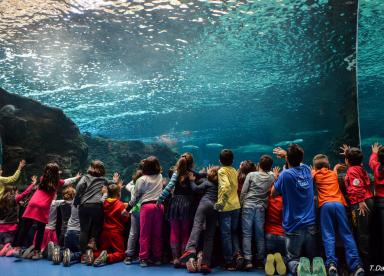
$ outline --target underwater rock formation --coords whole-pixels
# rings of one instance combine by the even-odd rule
[[[64,177],[71,175],[85,166],[87,159],[87,146],[84,141],[77,126],[60,109],[45,106],[37,101],[8,92],[0,88],[0,134],[2,139],[3,153],[3,162],[4,176],[13,173],[20,159],[26,159],[27,163],[26,172],[23,176],[22,182],[26,184],[27,178],[34,174],[41,175],[43,168],[48,161],[54,161],[59,163]]]
[[[175,163],[177,154],[164,145],[148,145],[138,141],[118,141],[105,139],[101,137],[93,137],[88,134],[82,135],[74,122],[65,115],[61,109],[46,106],[34,100],[8,92],[0,88],[0,130],[3,152],[3,165],[4,175],[9,175],[14,172],[20,159],[26,159],[27,165],[21,182],[25,185],[32,174],[40,175],[46,163],[52,160],[60,164],[64,177],[68,177],[79,171],[85,171],[91,159],[100,159],[105,163],[108,176],[112,175],[114,171],[119,171],[125,180],[129,180],[135,168],[140,160],[150,155],[158,156],[163,167],[167,169]]]

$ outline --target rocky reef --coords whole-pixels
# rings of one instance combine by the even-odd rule
[[[52,161],[59,163],[64,177],[68,177],[79,171],[85,171],[91,159],[104,160],[109,177],[115,171],[121,172],[125,179],[129,178],[139,161],[149,155],[157,155],[165,169],[169,168],[175,161],[177,154],[166,147],[161,145],[147,145],[138,141],[118,141],[97,137],[93,137],[89,134],[81,134],[75,123],[65,115],[61,109],[46,106],[32,99],[10,93],[0,88],[0,131],[3,156],[3,175],[9,175],[13,173],[20,159],[26,159],[28,165],[20,181],[20,185],[25,185],[32,174],[40,175],[46,163]]]

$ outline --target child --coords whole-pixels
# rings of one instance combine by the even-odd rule
[[[265,211],[268,204],[268,197],[270,189],[274,181],[274,174],[271,172],[273,161],[271,157],[267,155],[263,155],[260,159],[259,164],[259,171],[255,172],[250,172],[245,179],[240,196],[240,201],[242,208],[242,222],[243,250],[245,261],[245,270],[252,270],[252,235],[254,230],[256,241],[256,261],[259,265],[264,263],[266,255],[265,252],[264,227],[265,219]]]
[[[377,262],[384,260],[384,147],[376,142],[372,147],[372,151],[369,162],[369,165],[373,172],[374,178],[375,193],[374,204],[375,221],[376,225],[375,229],[379,239],[379,245],[377,249]]]
[[[280,158],[284,158],[289,169],[283,170],[272,188],[272,196],[282,195],[283,199],[283,225],[286,235],[287,263],[290,271],[294,276],[297,273],[311,275],[310,261],[306,258],[300,258],[304,253],[304,248],[306,254],[313,258],[318,252],[316,218],[315,212],[314,197],[313,181],[310,167],[304,164],[301,164],[304,158],[304,151],[298,144],[293,144],[289,146],[287,151],[280,148],[275,148],[273,152]],[[313,262],[313,273],[320,273],[325,274],[325,270],[324,265],[320,259],[315,258]]]
[[[131,214],[130,219],[131,217],[131,222],[129,235],[127,245],[127,249],[126,254],[127,256],[124,261],[125,264],[128,265],[132,264],[133,256],[134,258],[136,250],[138,239],[139,241],[140,223],[140,202],[138,202],[132,209],[130,212]],[[144,175],[143,174],[142,170],[138,169],[132,178],[132,180],[128,185],[127,183],[126,189],[130,192],[131,196],[131,198],[134,197],[134,188],[136,184],[137,179]]]
[[[140,236],[139,240],[140,246],[140,251],[139,255],[140,259],[140,265],[143,267],[147,267],[151,252],[156,265],[161,264],[162,254],[162,230],[164,207],[161,205],[156,204],[158,199],[161,194],[163,186],[163,181],[160,164],[157,158],[152,155],[144,160],[143,165],[143,176],[138,179],[134,189],[134,194],[126,210],[128,212],[139,202],[141,202],[140,215]]]
[[[256,165],[250,160],[246,160],[241,162],[238,171],[238,190],[237,190],[239,198],[241,193],[243,185],[247,175],[251,172],[257,171],[256,170]]]
[[[93,263],[92,251],[96,251],[102,226],[103,220],[102,188],[108,186],[108,181],[105,177],[105,171],[104,164],[98,160],[93,160],[88,169],[87,174],[83,176],[76,187],[76,195],[74,201],[74,205],[79,208],[80,230],[81,228],[80,239],[80,247],[83,254],[81,262],[90,265]]]
[[[158,204],[162,204],[167,197],[171,194],[171,190],[174,188],[173,196],[170,201],[169,206],[169,215],[171,233],[170,236],[170,241],[173,258],[173,263],[175,267],[179,267],[180,263],[179,258],[188,241],[193,220],[196,208],[194,194],[192,190],[188,176],[194,165],[193,156],[189,153],[184,153],[176,163],[175,170],[169,182],[163,191],[157,202]]]
[[[60,246],[64,246],[64,242],[66,231],[67,233],[67,228],[68,222],[71,216],[71,211],[73,203],[74,198],[76,193],[76,190],[71,186],[67,186],[67,187],[63,189],[62,194],[63,201],[61,205],[60,204],[59,209],[61,216],[61,227],[59,239],[59,244]]]
[[[9,185],[5,186],[3,197],[0,201],[0,243],[3,243],[3,247],[0,251],[0,256],[12,256],[14,251],[12,247],[12,243],[14,242],[17,235],[18,226],[19,218],[19,206],[20,202],[30,195],[31,191],[35,190],[37,186],[37,176],[32,176],[32,182],[25,191],[19,194],[15,191],[15,187]]]
[[[346,145],[343,145],[342,149],[345,156],[345,162],[348,167],[347,173],[345,179],[345,184],[352,211],[352,225],[354,229],[357,244],[360,251],[364,266],[365,271],[369,271],[369,265],[373,263],[371,259],[370,238],[369,236],[371,232],[372,218],[371,210],[373,210],[373,195],[370,189],[370,179],[367,172],[364,169],[362,165],[363,159],[363,152],[358,148],[351,148]]]
[[[21,160],[19,163],[18,167],[14,175],[7,177],[3,177],[2,174],[3,171],[0,164],[0,201],[3,196],[5,187],[6,185],[11,184],[17,181],[20,175],[21,170],[25,167],[25,160]]]
[[[278,196],[274,197],[270,194],[268,201],[268,206],[266,212],[266,216],[264,228],[265,232],[265,244],[267,257],[267,261],[265,265],[265,271],[266,275],[273,275],[275,271],[274,262],[276,265],[276,270],[279,275],[286,275],[286,267],[282,256],[286,256],[285,234],[284,230],[282,226],[283,202],[282,196]],[[275,179],[278,179],[279,168],[274,168]]]
[[[240,204],[237,192],[238,187],[237,172],[232,166],[234,156],[232,151],[228,149],[223,149],[220,154],[220,162],[222,166],[218,172],[218,200],[215,207],[219,212],[219,220],[221,233],[222,247],[225,264],[225,269],[232,271],[237,269],[241,269],[244,259],[241,254],[240,250],[239,239],[237,231],[239,225],[240,209]],[[233,260],[235,259],[236,266],[235,267]]]
[[[57,215],[57,211],[59,207],[64,201],[62,200],[53,200],[50,207],[49,212],[48,222],[46,226],[45,227],[44,233],[43,240],[41,244],[41,251],[44,251],[47,247],[47,259],[52,261],[52,257],[54,246],[59,244],[57,235],[56,231]]]
[[[339,187],[337,173],[330,170],[330,166],[327,155],[319,154],[313,158],[313,172],[312,172],[318,193],[318,203],[320,210],[320,218],[322,237],[326,255],[326,266],[328,269],[328,275],[335,276],[338,274],[338,261],[335,254],[336,238],[336,233],[337,231],[344,244],[346,260],[350,271],[357,275],[358,275],[359,271],[365,272],[362,269],[362,264],[359,256],[357,247],[350,228],[345,210],[346,203]]]
[[[116,184],[112,184],[107,187],[108,191],[108,198],[103,202],[104,218],[103,229],[100,236],[100,248],[101,252],[94,252],[95,259],[93,265],[96,266],[102,266],[108,263],[113,263],[123,261],[125,256],[124,243],[124,238],[125,224],[128,220],[128,218],[122,214],[127,205],[120,201],[121,188]]]
[[[211,260],[215,231],[216,231],[217,215],[214,205],[217,200],[218,188],[218,173],[219,167],[210,167],[208,170],[208,179],[199,185],[195,185],[195,177],[191,172],[190,177],[190,181],[193,191],[198,192],[203,192],[204,194],[199,203],[194,220],[192,231],[190,236],[184,253],[180,259],[183,263],[187,263],[187,268],[189,272],[196,272],[197,270],[203,273],[211,273]],[[200,237],[204,231],[204,241],[202,259],[202,263],[200,267],[197,267],[195,262],[196,256],[196,250]],[[205,230],[203,229],[205,224]]]
[[[56,195],[58,189],[64,185],[72,184],[80,178],[79,173],[76,177],[63,180],[59,178],[59,166],[55,163],[48,163],[44,169],[44,173],[40,181],[38,190],[33,195],[24,213],[20,226],[20,230],[15,244],[16,248],[14,255],[17,257],[21,256],[21,247],[23,244],[28,232],[35,222],[37,225],[37,233],[36,233],[34,250],[32,259],[37,260],[42,258],[41,245],[43,239],[45,226],[48,222],[49,210],[51,204]]]

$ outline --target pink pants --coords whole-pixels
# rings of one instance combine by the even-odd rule
[[[183,220],[171,219],[170,222],[170,241],[173,257],[174,259],[180,257],[182,252],[184,252],[185,249],[189,239],[192,224],[192,220]]]
[[[154,203],[150,203],[146,204],[143,204],[140,209],[140,236],[139,240],[140,246],[140,251],[139,256],[141,260],[148,260],[150,257],[150,252],[155,261],[161,261],[162,257],[162,251],[163,247],[162,240],[162,235],[164,207],[162,205],[158,206]]]

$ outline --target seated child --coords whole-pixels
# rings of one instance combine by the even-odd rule
[[[161,264],[163,247],[162,238],[164,207],[161,205],[156,204],[158,199],[162,192],[163,185],[163,181],[160,164],[157,158],[152,155],[144,160],[143,165],[143,175],[138,179],[134,189],[134,194],[126,210],[128,212],[139,202],[141,202],[140,215],[140,236],[139,240],[140,246],[140,251],[139,255],[140,259],[140,265],[147,268],[149,259],[152,256],[156,265]]]
[[[286,267],[282,256],[286,256],[286,244],[285,234],[284,230],[282,226],[283,214],[283,201],[282,196],[278,196],[274,197],[270,194],[268,201],[268,206],[266,212],[266,217],[264,226],[265,234],[265,244],[266,248],[267,260],[265,268],[266,275],[273,275],[276,267],[276,270],[279,275],[286,275]],[[268,263],[268,259],[274,261],[276,265],[272,264],[272,266]],[[278,176],[278,169],[274,169],[275,177]]]
[[[128,217],[122,214],[128,204],[125,204],[120,201],[120,196],[121,190],[118,184],[112,184],[107,187],[108,191],[108,198],[103,202],[104,217],[104,221],[100,238],[100,251],[94,252],[94,257],[96,257],[93,264],[95,266],[102,266],[108,263],[113,263],[123,261],[125,256],[124,241],[125,224],[128,222]]]
[[[335,253],[336,237],[337,233],[342,240],[344,245],[347,264],[351,273],[356,271],[362,267],[362,264],[359,255],[358,250],[349,225],[345,209],[346,202],[339,187],[337,172],[330,170],[330,166],[327,155],[319,154],[313,158],[313,173],[314,180],[318,193],[318,203],[320,210],[320,218],[322,237],[323,242],[327,259],[325,264],[328,270],[328,274],[331,276],[338,274],[338,261]]]
[[[187,268],[189,272],[194,272],[199,271],[203,273],[211,273],[211,260],[213,247],[214,237],[216,229],[217,219],[217,211],[213,208],[217,200],[218,188],[218,173],[219,167],[210,167],[208,170],[208,179],[196,186],[194,174],[190,174],[190,183],[193,191],[204,194],[199,203],[195,216],[192,230],[184,253],[180,258],[182,262],[187,264]],[[196,253],[198,244],[202,233],[204,233],[204,240],[202,257],[202,261],[200,267],[196,265]]]
[[[268,197],[270,189],[274,182],[274,174],[271,172],[273,161],[271,157],[267,155],[263,155],[260,159],[259,164],[259,171],[249,173],[246,178],[243,185],[240,197],[240,201],[242,208],[242,220],[243,250],[245,261],[245,269],[248,270],[252,269],[252,241],[253,233],[255,233],[256,245],[256,256],[257,264],[260,265],[264,263],[266,255],[265,252],[264,226],[265,220],[265,213],[268,203]]]
[[[0,256],[5,256],[6,253],[10,248],[14,240],[18,222],[18,206],[16,202],[16,196],[15,187],[10,185],[4,186],[3,195],[0,201]]]
[[[236,169],[232,167],[234,157],[232,151],[228,149],[223,149],[220,154],[220,162],[222,166],[218,172],[218,200],[215,207],[219,212],[219,221],[221,233],[222,247],[225,263],[224,265],[227,270],[231,271],[242,268],[244,262],[244,258],[241,254],[239,240],[239,236],[237,232],[239,226],[240,214],[240,204],[237,192],[238,186],[237,173]]]
[[[372,216],[371,212],[373,209],[373,195],[370,189],[370,179],[367,172],[364,169],[362,165],[363,159],[363,152],[358,148],[351,148],[345,145],[342,148],[345,158],[345,162],[348,167],[347,173],[345,179],[345,184],[352,211],[352,226],[355,233],[355,237],[363,262],[365,271],[369,271],[372,258],[370,243],[370,237],[372,221]]]

